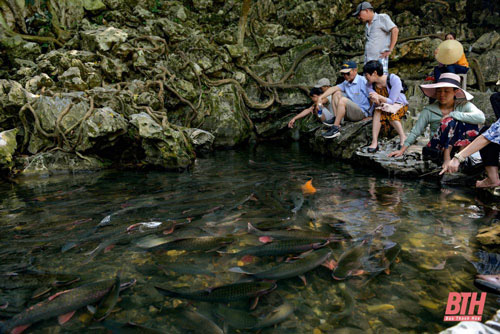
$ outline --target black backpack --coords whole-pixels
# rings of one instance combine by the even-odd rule
[[[402,78],[400,78],[402,84],[402,88],[401,92],[404,94],[408,91],[408,87]],[[389,90],[391,90],[391,86],[390,79],[391,74],[390,72],[387,76],[387,79],[386,84]],[[372,84],[372,89],[375,90],[375,86],[376,85]]]

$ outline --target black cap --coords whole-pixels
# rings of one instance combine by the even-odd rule
[[[372,5],[368,2],[367,3],[366,1],[361,3],[357,6],[356,11],[352,16],[358,16],[361,10],[369,9],[373,9]]]

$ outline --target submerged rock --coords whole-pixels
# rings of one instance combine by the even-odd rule
[[[496,226],[487,227],[480,229],[479,232],[476,237],[479,243],[480,243],[485,246],[492,247],[499,247],[500,245],[500,225],[494,225]]]
[[[13,166],[13,156],[17,148],[16,135],[18,131],[17,129],[11,129],[11,130],[0,132],[0,171],[5,169],[10,170]]]

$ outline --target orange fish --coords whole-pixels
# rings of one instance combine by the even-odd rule
[[[317,190],[316,189],[312,184],[312,179],[308,181],[303,185],[301,187],[302,191],[304,195],[314,194]]]

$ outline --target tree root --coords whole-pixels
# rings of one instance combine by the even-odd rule
[[[250,99],[244,90],[239,83],[239,82],[234,79],[230,78],[213,81],[209,80],[205,75],[203,80],[208,84],[212,86],[219,86],[227,84],[233,84],[237,89],[243,98],[246,105],[251,108],[261,110],[266,109],[273,105],[275,100],[273,95],[268,102],[262,103],[255,102]]]
[[[153,53],[159,51],[161,51],[159,55],[160,56],[166,54],[168,50],[169,52],[168,45],[165,39],[159,37],[147,36],[140,36],[131,40],[131,42],[133,42],[141,40],[147,40],[152,44],[155,46],[152,48],[136,48],[136,50],[139,50]],[[163,44],[164,45],[160,45],[156,43],[159,42]]]
[[[481,92],[485,92],[486,90],[486,86],[484,76],[481,70],[481,68],[479,62],[477,58],[470,58],[469,60],[471,69],[474,71],[478,84],[479,88]]]
[[[55,127],[55,131],[54,133],[57,138],[58,143],[58,147],[62,147],[62,143],[64,142],[68,142],[64,132],[62,130],[60,126],[61,122],[65,115],[70,111],[73,106],[73,105],[72,101],[59,115],[56,121]]]

